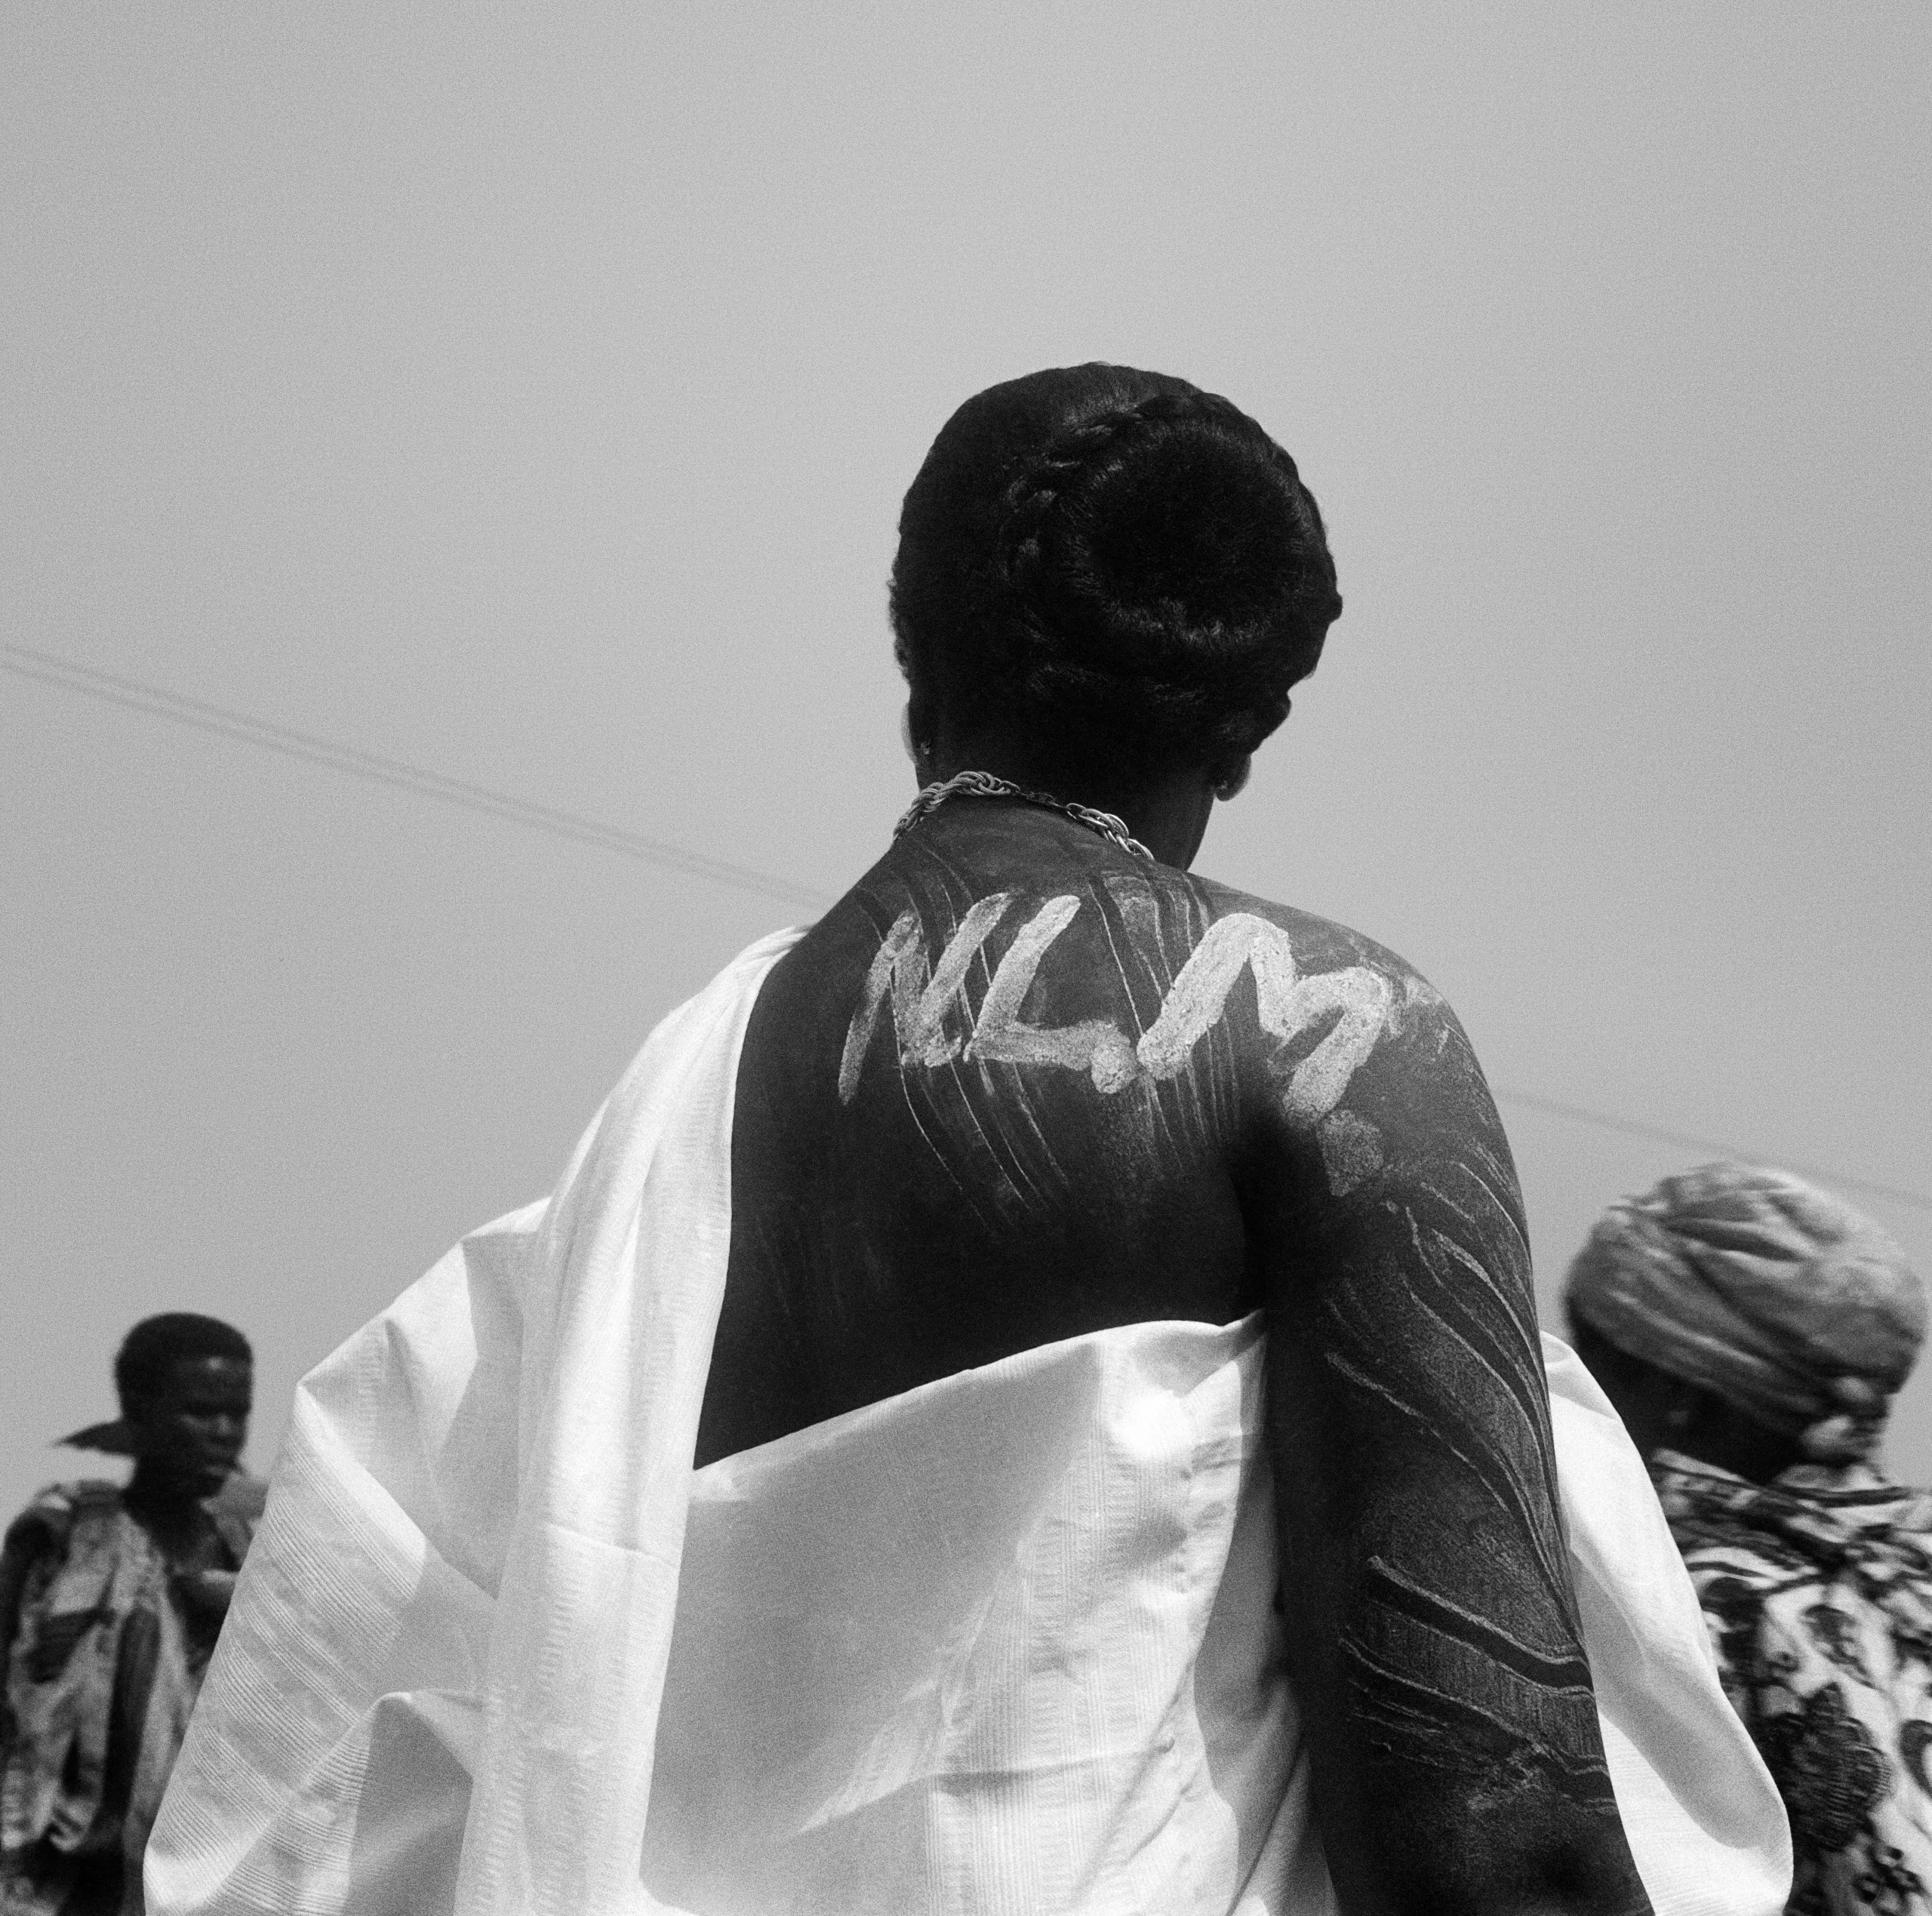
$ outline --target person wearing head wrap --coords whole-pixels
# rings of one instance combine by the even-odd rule
[[[185,1312],[144,1319],[125,1339],[114,1365],[122,1415],[62,1439],[64,1444],[134,1460],[126,1486],[94,1479],[43,1489],[7,1531],[0,1567],[0,1916],[140,1916],[142,1856],[262,1503],[263,1486],[238,1467],[251,1407],[251,1357],[246,1338],[220,1321]]]
[[[1924,1288],[1891,1237],[1856,1210],[1794,1176],[1774,1170],[1719,1163],[1664,1179],[1647,1195],[1614,1204],[1595,1226],[1568,1273],[1565,1299],[1574,1344],[1649,1462],[1662,1504],[1703,1603],[1725,1687],[1777,1781],[1792,1822],[1796,1865],[1789,1911],[1815,1916],[1869,1911],[1922,1916],[1932,1905],[1932,1496],[1887,1481],[1874,1462],[1890,1401],[1912,1368],[1926,1327]]]

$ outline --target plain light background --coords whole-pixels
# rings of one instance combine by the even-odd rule
[[[1418,964],[1458,1006],[1496,1085],[1932,1194],[1932,1020],[1927,1010],[1927,263],[1932,12],[1903,4],[863,6],[38,5],[17,0],[0,26],[6,250],[0,266],[0,599],[6,638],[836,892],[874,858],[909,791],[883,604],[898,497],[952,407],[996,378],[1095,356],[1178,371],[1250,409],[1295,453],[1329,517],[1348,610],[1246,795],[1217,817],[1201,869],[1363,927]],[[748,940],[793,915],[781,905],[0,673],[0,1155],[9,1385],[0,1402],[0,1505],[90,1464],[47,1440],[109,1410],[109,1355],[130,1321],[168,1307],[231,1317],[258,1349],[257,1464],[272,1456],[294,1380],[472,1225],[539,1194],[651,1024]],[[1548,1309],[1565,1263],[1603,1204],[1701,1157],[1505,1099]],[[1906,1476],[1932,1478],[1932,1382],[1904,1397],[1890,1456]],[[1851,1194],[1900,1236],[1932,1272],[1932,1210]]]

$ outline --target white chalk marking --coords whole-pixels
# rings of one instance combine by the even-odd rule
[[[1018,1014],[1044,955],[1080,909],[1080,899],[1069,893],[1051,899],[1017,933],[995,973],[964,1053],[968,1060],[1025,1065],[1038,1063],[1088,1070],[1097,1087],[1106,1093],[1121,1090],[1138,1074],[1132,1047],[1120,1029],[1109,1020],[1093,1020],[1063,1027],[1038,1027],[1022,1023]]]
[[[860,1072],[889,987],[900,1060],[934,1068],[957,1056],[964,1040],[943,1031],[945,1015],[958,995],[970,963],[1002,915],[1012,894],[1000,892],[974,903],[942,953],[940,964],[928,980],[923,930],[915,909],[909,908],[897,919],[874,956],[843,1047],[838,1079],[840,1100],[848,1103],[856,1094]]]
[[[1134,1045],[1114,1022],[1100,1018],[1060,1028],[1027,1025],[1019,1014],[1045,954],[1079,912],[1081,900],[1072,893],[1050,898],[1022,927],[999,961],[969,1037],[949,1035],[943,1027],[971,964],[1013,896],[1001,892],[977,902],[968,911],[928,979],[923,932],[914,909],[902,914],[882,940],[869,970],[842,1052],[838,1087],[841,1101],[851,1102],[889,991],[900,1064],[934,1068],[964,1054],[969,1060],[1085,1070],[1103,1093],[1115,1094],[1141,1078],[1168,1081],[1187,1069],[1195,1045],[1223,1020],[1228,997],[1244,967],[1253,973],[1260,1026],[1283,1044],[1331,1016],[1334,1026],[1288,1075],[1281,1100],[1291,1118],[1312,1126],[1336,1109],[1352,1077],[1385,1032],[1397,1028],[1403,1010],[1386,976],[1363,965],[1302,976],[1287,933],[1255,914],[1232,913],[1212,924],[1178,973],[1155,1022]],[[1348,1151],[1352,1170],[1362,1162],[1359,1150]]]
[[[1321,1121],[1315,1129],[1325,1174],[1333,1194],[1343,1197],[1381,1170],[1385,1160],[1382,1133],[1373,1123],[1354,1112],[1337,1109]]]
[[[1294,1068],[1281,1099],[1289,1116],[1313,1124],[1337,1106],[1355,1070],[1367,1059],[1386,1027],[1393,995],[1387,977],[1367,967],[1354,967],[1300,979],[1288,989],[1271,998],[1257,985],[1263,1027],[1286,1041],[1333,1010],[1341,1014],[1327,1036]]]
[[[1164,1080],[1183,1069],[1195,1044],[1222,1020],[1228,995],[1244,966],[1254,976],[1259,1022],[1284,1044],[1332,1011],[1341,1013],[1334,1028],[1293,1070],[1282,1098],[1290,1116],[1312,1124],[1333,1109],[1388,1024],[1393,995],[1388,979],[1364,966],[1299,977],[1291,940],[1282,929],[1254,915],[1235,912],[1214,922],[1180,970],[1155,1021],[1143,1035],[1137,1050],[1139,1061],[1150,1075]]]

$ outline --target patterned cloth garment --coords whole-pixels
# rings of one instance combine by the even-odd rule
[[[146,1529],[126,1512],[115,1484],[94,1480],[53,1486],[38,1494],[9,1534],[35,1544],[7,1667],[4,1755],[0,1756],[0,1916],[71,1916],[100,1911],[140,1916],[141,1859],[214,1646],[217,1622],[186,1610],[173,1588],[172,1567]],[[260,1509],[260,1484],[239,1476],[207,1509],[235,1567],[245,1553]]]
[[[1926,1916],[1932,1907],[1932,1496],[1888,1483],[1867,1465],[1799,1465],[1763,1486],[1669,1451],[1659,1451],[1651,1466],[1662,1505],[1698,1592],[1726,1690],[1762,1754],[1787,1804],[1796,1854],[1791,1916]]]

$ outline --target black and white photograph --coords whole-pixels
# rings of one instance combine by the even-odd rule
[[[750,6],[12,0],[0,13],[0,1243],[14,1382],[0,1397],[0,1916],[1932,1916],[1932,13],[1919,0],[1309,4]]]

